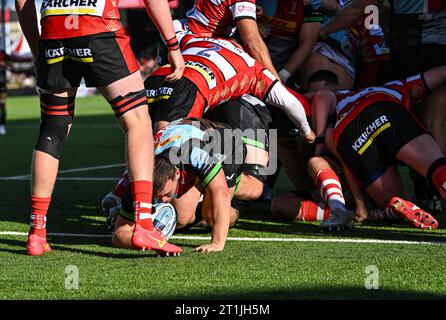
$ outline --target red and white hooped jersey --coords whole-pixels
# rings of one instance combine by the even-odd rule
[[[187,12],[187,19],[188,25],[192,33],[199,36],[206,37],[226,37],[230,35],[235,26],[235,22],[240,19],[256,19],[256,0],[196,0],[193,8]]]
[[[42,29],[41,39],[62,39],[83,36],[105,32],[115,32],[123,28],[119,21],[120,17],[118,6],[119,0],[42,0],[40,11],[41,15],[41,31]]]
[[[336,108],[336,122],[334,136],[336,144],[342,131],[364,108],[374,103],[381,101],[387,101],[402,105],[409,110],[415,105],[425,98],[430,92],[425,81],[423,74],[417,74],[417,75],[401,80],[392,81],[380,87],[371,87],[354,91],[340,91],[336,92],[337,103]]]
[[[205,100],[208,108],[212,108],[221,103],[227,100],[237,99],[245,94],[250,94],[262,100],[265,98],[273,84],[278,81],[262,64],[258,62],[234,43],[226,39],[219,39],[198,37],[194,35],[186,34],[180,40],[180,47],[185,61],[186,67],[183,76],[195,84]],[[169,67],[165,66],[160,68],[151,74],[152,76],[164,75],[168,75],[171,71]]]

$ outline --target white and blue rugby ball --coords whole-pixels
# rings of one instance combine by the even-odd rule
[[[166,238],[168,240],[172,235],[174,233],[177,222],[177,216],[175,208],[169,203],[158,203],[153,205],[152,209],[153,217],[153,224],[155,228],[159,229]]]

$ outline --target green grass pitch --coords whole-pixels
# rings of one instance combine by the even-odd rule
[[[90,235],[107,235],[105,219],[100,209],[100,202],[124,168],[117,166],[85,171],[64,171],[74,169],[118,165],[124,162],[123,137],[107,104],[101,97],[78,98],[75,122],[60,164],[61,173],[58,180],[48,216],[48,232],[57,234],[48,237],[54,251],[42,257],[26,256],[25,245],[29,214],[28,192],[31,154],[38,133],[39,106],[36,98],[12,98],[7,101],[9,115],[8,134],[0,138],[0,299],[267,299],[446,299],[446,230],[446,215],[439,215],[440,230],[426,232],[403,225],[357,225],[354,230],[330,234],[320,234],[316,223],[290,223],[276,220],[271,215],[267,204],[251,204],[248,213],[244,214],[236,227],[230,230],[229,236],[239,240],[229,240],[224,252],[205,255],[192,252],[193,247],[204,242],[190,237],[209,237],[207,230],[193,229],[171,241],[185,249],[183,256],[171,258],[156,258],[152,252],[137,252],[112,248],[108,236],[94,237]],[[365,271],[367,266],[377,266],[378,289],[368,290],[365,285],[370,279]],[[79,278],[78,289],[67,289],[67,271],[71,266],[77,267]],[[280,190],[290,189],[289,182],[281,175]],[[383,241],[358,242],[357,239],[374,239]],[[286,241],[264,241],[272,238],[280,238]],[[248,241],[239,238],[256,238]]]

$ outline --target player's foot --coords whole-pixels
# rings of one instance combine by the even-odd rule
[[[323,231],[334,231],[353,228],[354,224],[353,217],[349,212],[343,210],[337,209],[330,211],[330,217],[319,225],[319,228]]]
[[[410,202],[401,198],[397,197],[390,198],[389,205],[396,214],[400,214],[404,219],[412,225],[418,228],[425,229],[437,229],[439,225],[436,219],[432,215]]]
[[[156,251],[160,255],[165,256],[174,255],[178,255],[182,252],[181,248],[172,244],[168,243],[164,236],[159,230],[155,229],[151,231],[147,230],[143,228],[137,224],[135,224],[132,239],[132,245],[136,248],[140,250],[152,250]]]
[[[102,211],[107,215],[106,222],[107,220],[107,227],[110,232],[113,232],[117,216],[121,207],[121,198],[110,192],[110,193],[106,195],[103,199],[101,203],[102,207]]]
[[[5,125],[0,125],[0,135],[5,135],[6,133],[6,129]]]
[[[28,237],[26,249],[27,253],[32,256],[42,256],[44,252],[50,252],[51,248],[46,241],[46,239],[35,234],[30,234]]]

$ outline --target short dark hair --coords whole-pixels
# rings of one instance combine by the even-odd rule
[[[162,189],[167,181],[175,179],[176,168],[165,155],[156,155],[154,163],[153,186],[153,192],[155,193]]]
[[[329,85],[337,86],[338,84],[338,77],[334,72],[327,70],[319,70],[311,75],[308,80],[308,83],[318,82],[320,81],[324,81]]]

